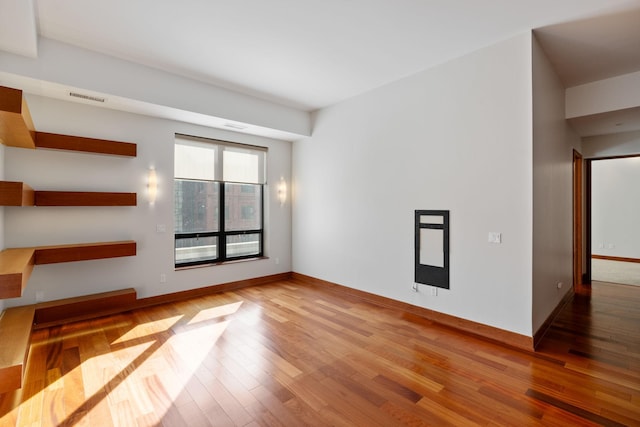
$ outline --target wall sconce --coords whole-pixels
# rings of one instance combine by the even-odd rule
[[[277,186],[277,197],[279,201],[281,206],[283,206],[286,201],[287,197],[287,186],[286,182],[282,176]]]
[[[157,194],[157,176],[155,168],[150,168],[148,172],[147,185],[147,191],[149,202],[150,204],[154,204],[156,200]]]

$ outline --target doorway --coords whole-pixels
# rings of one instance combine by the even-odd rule
[[[639,181],[640,183],[640,155],[626,155],[589,159],[585,160],[586,190],[586,242],[585,284],[591,284],[592,280],[633,285],[640,285],[640,230],[635,221],[635,214],[640,206]]]

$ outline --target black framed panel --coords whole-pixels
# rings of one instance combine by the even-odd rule
[[[414,219],[415,223],[415,282],[432,286],[449,289],[449,210],[416,210]]]

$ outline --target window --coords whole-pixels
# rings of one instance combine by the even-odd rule
[[[177,135],[175,144],[174,200],[175,218],[175,263],[176,267],[263,256],[263,199],[265,180],[266,149],[214,140],[208,140]]]

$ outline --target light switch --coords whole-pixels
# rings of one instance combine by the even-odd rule
[[[501,233],[499,232],[489,232],[488,237],[488,242],[491,243],[501,243]]]

